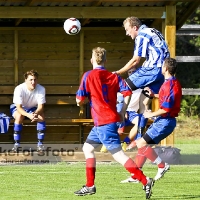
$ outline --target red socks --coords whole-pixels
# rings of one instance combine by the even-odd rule
[[[129,171],[131,174],[135,174],[132,177],[141,181],[143,185],[145,185],[147,184],[147,180],[145,175],[143,173],[137,166],[132,159],[129,158],[125,164],[124,165],[124,166],[128,172]],[[86,160],[86,180],[87,178],[86,186],[88,187],[92,187],[94,184],[96,168],[96,159],[94,158],[89,158],[87,159]]]
[[[87,181],[86,186],[88,187],[92,187],[94,184],[95,177],[96,167],[96,159],[94,158],[90,158],[86,159],[86,179]]]
[[[144,164],[146,160],[146,158],[147,158],[153,162],[158,165],[159,168],[163,168],[165,167],[165,163],[159,158],[158,160],[158,156],[154,150],[151,146],[145,146],[140,148],[139,147],[137,155],[135,159],[135,161],[138,167],[141,168]]]
[[[131,174],[135,174],[132,176],[132,178],[137,179],[142,182],[143,185],[146,185],[147,184],[147,180],[145,175],[143,173],[137,166],[132,159],[129,158],[125,164],[124,165],[124,166],[128,172],[129,171]]]

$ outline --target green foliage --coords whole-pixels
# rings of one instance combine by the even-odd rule
[[[200,63],[194,63],[196,62],[188,63],[184,62],[182,63],[178,63],[178,69],[176,75],[176,76],[179,80],[183,88],[200,88]],[[200,54],[200,36],[177,36],[176,51],[176,55],[179,56],[199,56]],[[183,98],[181,106],[181,112],[187,116],[195,115],[199,115],[200,117],[200,97],[198,96],[183,96]],[[200,24],[200,6],[190,17],[187,21],[186,24]]]
[[[199,6],[196,10],[189,18],[186,22],[186,24],[200,24],[200,8]]]
[[[184,96],[183,100],[182,98],[181,107],[181,113],[182,113],[188,117],[193,116],[199,115],[200,116],[199,108],[200,106],[200,99],[198,95],[194,95],[196,96]]]

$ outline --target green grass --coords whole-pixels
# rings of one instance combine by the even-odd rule
[[[97,163],[96,182],[97,192],[95,195],[84,197],[78,197],[73,194],[73,192],[80,188],[85,182],[85,167],[84,163],[64,163],[37,165],[6,165],[0,167],[1,185],[1,190],[0,199],[5,200],[62,200],[92,199],[105,200],[126,200],[131,199],[138,200],[145,199],[145,195],[141,184],[119,184],[120,181],[128,177],[128,173],[121,165],[114,163]],[[200,192],[199,188],[200,176],[200,166],[196,165],[184,165],[178,166],[172,165],[170,171],[168,171],[164,178],[156,182],[153,191],[153,195],[151,199],[157,200],[164,199],[162,200],[170,199],[168,200],[181,199],[200,199]],[[156,165],[146,164],[144,168],[144,173],[150,177],[154,177],[157,171]]]
[[[83,197],[76,197],[73,193],[85,184],[85,163],[68,163],[63,162],[55,164],[33,165],[17,165],[9,164],[0,166],[1,189],[0,187],[0,200],[78,200],[82,199],[101,200],[130,200],[128,199],[141,200],[146,198],[141,184],[120,184],[120,181],[128,177],[129,175],[127,171],[120,165],[112,162],[108,163],[98,163],[97,166],[96,179],[95,184],[97,188],[97,192],[95,195]],[[178,118],[178,122],[175,134],[175,146],[181,149],[181,155],[182,165],[171,165],[171,169],[161,180],[156,182],[153,191],[152,199],[157,200],[174,200],[178,199],[185,200],[191,199],[200,200],[200,192],[199,188],[200,178],[200,121],[197,119],[181,117]],[[157,165],[145,164],[143,169],[145,174],[150,177],[154,177],[157,171]]]
[[[182,115],[180,115],[177,119],[177,126],[175,130],[175,146],[180,149],[181,149],[181,159],[183,164],[200,164],[200,120],[196,117],[186,117]]]

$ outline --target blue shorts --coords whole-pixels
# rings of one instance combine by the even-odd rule
[[[132,126],[133,125],[132,122],[133,121],[135,117],[139,117],[139,114],[137,112],[133,111],[126,111],[127,115],[127,118],[125,118],[125,126]]]
[[[141,115],[134,111],[126,111],[127,113],[127,118],[125,120],[125,126],[133,126],[132,120],[133,121],[135,117],[138,117]],[[135,140],[139,139],[143,136],[141,134],[137,133],[134,139]],[[140,118],[139,117],[138,123],[139,123]]]
[[[162,140],[171,134],[176,126],[176,118],[168,118],[158,117],[151,125],[146,132],[143,137],[148,144],[157,144]]]
[[[122,150],[121,145],[121,143],[119,135],[117,131],[118,130],[118,126],[117,123],[110,123],[110,124],[99,126],[94,126],[90,132],[86,140],[86,143],[88,143],[95,147],[95,148],[101,144],[103,144],[109,152],[113,154],[121,150]]]
[[[132,74],[126,79],[126,82],[131,89],[134,90],[139,89],[137,88],[142,88],[142,89],[148,86],[155,94],[159,94],[158,93],[161,86],[164,82],[164,77],[162,73],[162,68],[160,67],[140,67]],[[132,82],[133,86],[131,84]]]
[[[13,116],[14,112],[18,109],[16,108],[15,104],[11,104],[10,107],[10,112],[13,118]],[[38,108],[36,107],[32,107],[34,108],[27,109],[23,108],[27,113],[31,113],[36,112],[34,111]]]
[[[126,111],[127,116],[124,121],[125,122],[117,123],[119,124],[119,128],[124,128],[126,126],[133,126],[132,120],[133,121],[135,117],[139,117],[139,114],[137,112],[133,111]]]

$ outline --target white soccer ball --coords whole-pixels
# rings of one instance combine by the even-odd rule
[[[64,26],[63,26],[66,33],[70,35],[75,35],[79,33],[81,29],[81,24],[78,19],[74,18],[69,18],[64,22]]]

